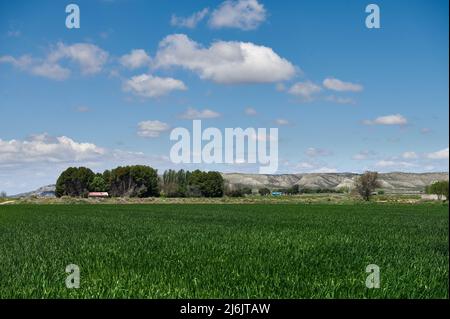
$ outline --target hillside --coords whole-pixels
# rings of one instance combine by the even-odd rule
[[[360,175],[353,173],[321,173],[299,174],[263,175],[255,174],[225,173],[223,178],[232,185],[237,184],[248,186],[254,189],[263,187],[274,188],[287,188],[297,184],[302,188],[310,188],[315,189],[319,188],[326,189],[338,189],[342,187],[353,187],[356,179]],[[379,174],[379,179],[384,190],[390,193],[417,193],[423,191],[426,185],[438,180],[449,180],[449,173],[410,173],[394,172],[390,173]]]

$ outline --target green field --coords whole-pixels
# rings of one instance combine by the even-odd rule
[[[0,205],[0,298],[264,298],[448,298],[449,261],[448,230],[449,222],[448,205],[434,204],[411,205],[385,204],[322,205],[318,204],[242,205],[184,205]],[[68,290],[65,285],[65,267],[73,262],[81,268],[81,288]],[[381,286],[378,290],[365,288],[366,269],[367,264],[377,264],[381,269]]]

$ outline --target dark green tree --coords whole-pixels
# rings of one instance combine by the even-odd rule
[[[70,167],[62,172],[57,180],[55,193],[57,197],[66,196],[80,197],[84,197],[88,195],[90,185],[95,175],[89,168],[83,167]]]
[[[159,187],[157,171],[151,167],[142,165],[118,167],[110,171],[110,183],[109,187],[111,196],[147,197],[159,196]]]
[[[104,179],[103,174],[98,173],[98,174],[95,175],[89,186],[89,190],[93,192],[106,192],[108,189],[108,187]]]

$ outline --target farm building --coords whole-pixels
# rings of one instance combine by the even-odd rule
[[[88,195],[88,197],[97,197],[95,198],[104,197],[109,197],[109,196],[108,192],[89,192]]]

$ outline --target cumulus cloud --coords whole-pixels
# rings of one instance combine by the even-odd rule
[[[166,37],[160,42],[158,51],[155,58],[154,67],[161,68],[175,66],[181,67],[195,72],[203,79],[211,80],[218,83],[228,84],[245,83],[261,83],[276,82],[286,80],[294,76],[296,71],[294,66],[290,62],[276,54],[271,48],[257,45],[249,42],[219,41],[212,43],[209,48],[205,48],[200,45],[183,34],[174,34]]]
[[[406,125],[408,122],[406,118],[399,114],[395,114],[393,115],[388,115],[379,117],[373,120],[366,120],[362,122],[366,125]]]
[[[446,148],[435,152],[434,152],[426,154],[426,156],[427,158],[436,160],[447,159],[448,161],[449,157],[449,147]]]
[[[100,48],[92,44],[84,43],[78,43],[71,45],[67,45],[61,42],[53,47],[45,58],[34,58],[29,55],[22,55],[19,59],[8,55],[0,57],[0,63],[9,63],[22,70],[38,76],[44,77],[55,80],[63,80],[68,78],[72,71],[67,67],[61,65],[61,60],[67,60],[80,65],[82,75],[90,75],[100,72],[107,61],[109,54]]]
[[[0,164],[14,163],[41,162],[57,163],[89,160],[97,158],[105,153],[105,150],[91,143],[83,143],[77,142],[67,136],[62,136],[54,138],[44,133],[45,134],[35,135],[26,140],[21,141],[15,139],[7,141],[0,139]]]
[[[307,82],[299,82],[294,84],[288,89],[288,93],[299,97],[303,100],[306,101],[310,101],[312,100],[314,95],[322,91],[322,88],[318,85],[310,81],[305,81]]]
[[[175,90],[186,90],[187,88],[183,82],[179,80],[170,77],[164,78],[159,77],[145,74],[141,74],[143,75],[134,76],[130,79],[126,80],[123,85],[123,91],[130,92],[136,95],[144,97],[157,97],[165,95]]]
[[[408,152],[404,152],[401,156],[403,157],[401,158],[408,159],[416,159],[418,157],[417,153],[416,153],[412,151],[406,151]]]
[[[147,121],[143,121],[139,123],[138,124],[138,130],[137,134],[142,137],[151,137],[149,138],[159,137],[161,133],[162,133],[169,130],[170,126],[166,123],[162,122],[158,120],[149,120]]]
[[[71,71],[69,69],[65,68],[58,64],[50,63],[43,63],[32,67],[31,72],[32,74],[44,77],[55,80],[62,80],[67,79],[70,75]]]
[[[95,45],[87,43],[78,43],[71,45],[67,45],[59,41],[56,46],[50,53],[47,58],[49,63],[56,63],[62,59],[66,58],[79,64],[80,67],[83,74],[93,74],[97,73],[101,71],[103,66],[106,62],[108,58],[109,54],[105,51]]]
[[[151,60],[151,59],[143,49],[137,49],[133,50],[128,54],[123,55],[119,60],[121,64],[125,67],[130,69],[134,69],[142,67],[150,64]]]
[[[323,86],[328,89],[340,92],[350,91],[351,92],[358,92],[363,90],[363,89],[362,85],[349,82],[345,82],[335,78],[326,78],[323,82]]]
[[[221,116],[221,114],[212,110],[208,109],[199,110],[192,108],[188,108],[184,113],[180,115],[181,118],[186,119],[192,120],[195,119],[203,119],[216,118]]]
[[[179,17],[175,15],[171,15],[171,20],[170,22],[172,26],[191,28],[191,29],[196,27],[199,22],[204,19],[207,14],[208,14],[209,10],[208,8],[204,8],[203,10],[193,13],[191,16],[187,17]]]
[[[244,30],[252,30],[257,28],[266,18],[266,11],[263,5],[256,0],[226,0],[218,8],[213,11],[209,23],[212,28],[236,28]]]

